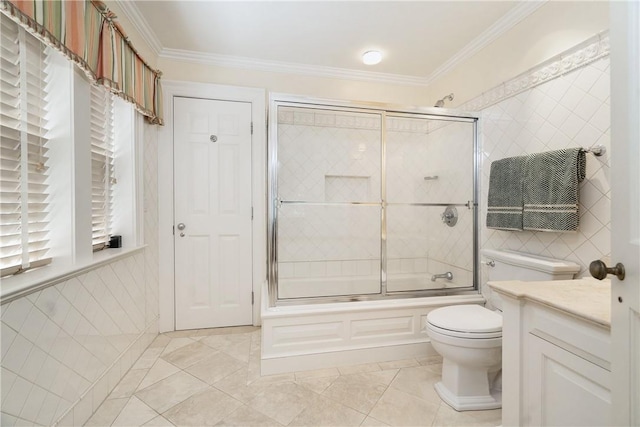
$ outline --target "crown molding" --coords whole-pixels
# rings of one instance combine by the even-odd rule
[[[141,35],[145,42],[149,45],[156,55],[159,55],[163,48],[161,43],[156,34],[150,27],[142,14],[133,1],[125,0],[113,0],[120,8],[125,16],[137,32]]]
[[[522,1],[505,15],[463,48],[428,76],[424,77],[356,70],[350,69],[266,60],[177,49],[164,48],[154,31],[150,27],[134,2],[126,0],[114,0],[135,29],[159,57],[166,59],[190,62],[225,67],[270,72],[285,73],[321,77],[345,79],[414,86],[426,86],[449,72],[498,38],[545,4],[549,0]]]
[[[460,64],[467,60],[494,41],[545,4],[548,0],[537,0],[533,1],[522,1],[486,30],[459,51],[448,60],[430,74],[426,79],[428,84],[445,75]]]
[[[252,58],[207,53],[177,49],[164,48],[159,54],[160,58],[172,60],[192,62],[202,64],[231,68],[236,68],[269,72],[285,73],[312,76],[378,82],[392,84],[420,86],[426,86],[428,80],[423,77],[364,71],[332,67],[275,61],[260,60]]]

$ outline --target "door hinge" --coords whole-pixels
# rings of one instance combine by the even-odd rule
[[[251,133],[253,136],[254,129],[253,122],[251,122],[250,127]]]
[[[254,305],[254,293],[252,290],[251,295],[251,304]]]
[[[255,208],[251,207],[251,220],[255,219],[254,218],[254,209]]]

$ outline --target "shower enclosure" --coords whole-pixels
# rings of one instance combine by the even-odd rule
[[[437,108],[407,109],[377,105],[327,102],[278,97],[271,100],[269,151],[269,306],[294,303],[350,301],[459,293],[477,289],[477,220],[478,173],[477,116]]]

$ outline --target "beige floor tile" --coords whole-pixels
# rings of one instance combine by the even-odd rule
[[[171,427],[175,425],[165,418],[160,415],[155,418],[144,424],[143,426],[148,427]]]
[[[431,371],[440,375],[441,375],[442,369],[442,363],[436,363],[438,364],[434,364],[424,365],[424,367]]]
[[[386,390],[387,386],[363,377],[359,375],[344,375],[337,378],[321,395],[365,414],[368,414]]]
[[[247,371],[243,369],[213,384],[214,387],[241,401],[246,404],[260,394],[269,389],[273,385],[270,383],[247,384]]]
[[[443,401],[439,408],[432,426],[497,426],[502,424],[502,409],[479,411],[466,411],[460,412],[456,411],[445,403]]]
[[[274,419],[282,424],[287,425],[307,407],[318,395],[300,386],[293,383],[282,383],[280,384],[273,384],[266,390],[251,400],[248,405],[252,408]]]
[[[405,359],[401,360],[385,362],[379,362],[378,364],[382,370],[394,369],[399,368],[413,367],[420,366],[420,365],[416,359]]]
[[[248,407],[245,405],[226,417],[216,425],[221,426],[244,426],[279,427],[283,425],[275,420],[268,417],[264,414]]]
[[[358,426],[365,419],[366,415],[356,411],[341,404],[320,396],[308,405],[296,418],[292,420],[289,426]]]
[[[248,381],[254,381],[258,380],[261,376],[261,356],[260,352],[250,354],[249,358],[247,376]]]
[[[364,364],[351,366],[339,367],[338,369],[341,375],[348,375],[353,374],[373,372],[381,370],[380,366],[376,363],[372,363],[368,364]]]
[[[151,420],[159,415],[156,411],[134,396],[129,399],[129,400],[118,416],[114,421],[112,425],[115,426],[140,426]]]
[[[251,343],[251,334],[235,334],[215,335],[211,335],[203,337],[200,342],[210,347],[218,350],[222,350],[233,346],[242,343]]]
[[[387,370],[367,373],[354,374],[349,377],[358,378],[364,381],[371,381],[386,385],[390,385],[397,375],[400,370],[398,369],[391,369]]]
[[[420,358],[416,359],[420,365],[428,365],[441,364],[442,362],[442,356],[438,355],[431,355],[433,356],[429,356],[422,358]]]
[[[205,426],[214,425],[243,405],[242,403],[237,400],[214,388],[210,388],[192,396],[163,413],[162,415],[174,424],[181,426]]]
[[[435,391],[434,386],[441,378],[440,373],[435,373],[425,366],[413,368],[402,368],[391,384],[391,387],[405,392],[417,397],[434,403],[439,404],[441,400]]]
[[[319,394],[321,394],[340,376],[334,375],[336,376],[322,377],[314,377],[301,379],[294,382],[300,385],[307,389]]]
[[[204,381],[209,384],[213,384],[222,379],[246,367],[246,364],[224,353],[213,350],[214,354],[203,360],[186,368],[185,371]]]
[[[132,369],[124,376],[109,396],[110,399],[125,398],[132,396],[147,373],[149,369]]]
[[[214,335],[205,337],[199,341],[210,347],[223,352],[243,362],[248,362],[251,348],[251,334],[231,334],[227,335]]]
[[[155,348],[159,347],[164,348],[171,340],[172,339],[164,334],[159,334],[149,346],[149,348]]]
[[[212,356],[217,353],[217,351],[199,342],[192,342],[192,343],[182,347],[170,353],[161,356],[164,360],[182,369],[184,369],[194,364]]]
[[[161,356],[168,354],[182,347],[190,344],[196,341],[191,338],[186,337],[182,338],[172,338],[162,351]]]
[[[365,418],[365,419],[361,424],[361,426],[366,427],[382,427],[387,426],[389,425],[372,417],[369,416]]]
[[[457,412],[441,401],[432,386],[440,379],[442,359],[437,355],[429,357],[302,372],[265,376],[260,375],[261,331],[254,327],[239,327],[198,330],[159,335],[114,390],[112,396],[125,396],[117,399],[107,399],[87,422],[88,426],[106,425],[139,426],[203,425],[236,426],[327,425],[398,426],[428,425],[441,426],[481,426],[500,425],[502,410]],[[136,387],[138,391],[127,399]]]
[[[295,381],[295,377],[294,373],[288,373],[260,376],[258,373],[257,377],[253,377],[251,371],[249,371],[247,379],[250,384],[275,384],[291,382],[291,383]]]
[[[140,390],[134,395],[161,414],[168,409],[197,393],[206,389],[209,387],[206,383],[184,372],[178,372],[142,390]]]
[[[245,363],[249,362],[251,342],[250,340],[245,342],[238,343],[221,350],[223,352]]]
[[[279,427],[283,425],[246,405],[243,406],[224,418],[224,419],[217,424],[219,426],[240,426],[247,427],[245,426],[260,427]]]
[[[261,330],[260,326],[252,326],[250,325],[246,326],[240,326],[227,328],[230,329],[232,334],[237,334],[252,333]]]
[[[110,426],[118,416],[129,400],[128,398],[124,398],[120,399],[108,399],[104,401],[88,421],[85,425],[88,426]]]
[[[330,377],[340,375],[339,369],[335,368],[326,368],[328,369],[323,369],[295,372],[295,379],[298,380],[317,377]]]
[[[162,359],[158,359],[153,366],[149,369],[147,373],[138,386],[138,390],[141,390],[147,387],[180,371],[180,369],[173,365],[167,362]]]
[[[434,419],[439,405],[425,401],[402,391],[389,387],[369,414],[372,417],[393,426],[430,426]]]
[[[230,328],[209,328],[205,329],[202,329],[198,330],[198,334],[196,335],[200,336],[205,337],[203,336],[218,335],[231,334],[231,332]]]
[[[152,366],[163,351],[163,347],[154,347],[150,348],[147,348],[136,362],[132,369],[138,370],[139,369],[147,369]]]
[[[176,338],[193,337],[198,336],[199,329],[192,329],[190,330],[186,330],[176,331],[166,332],[162,335],[164,335],[170,338]]]

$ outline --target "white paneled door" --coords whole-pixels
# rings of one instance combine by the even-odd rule
[[[612,264],[622,263],[626,269],[624,280],[612,276],[612,316],[611,320],[612,346],[612,401],[614,425],[627,426],[640,426],[640,172],[637,167],[640,162],[640,4],[636,2],[611,2],[611,137],[612,156],[611,181],[612,219]]]
[[[175,288],[175,330],[244,325],[252,324],[252,247],[251,224],[252,220],[251,157],[251,103],[174,97],[174,208]]]

